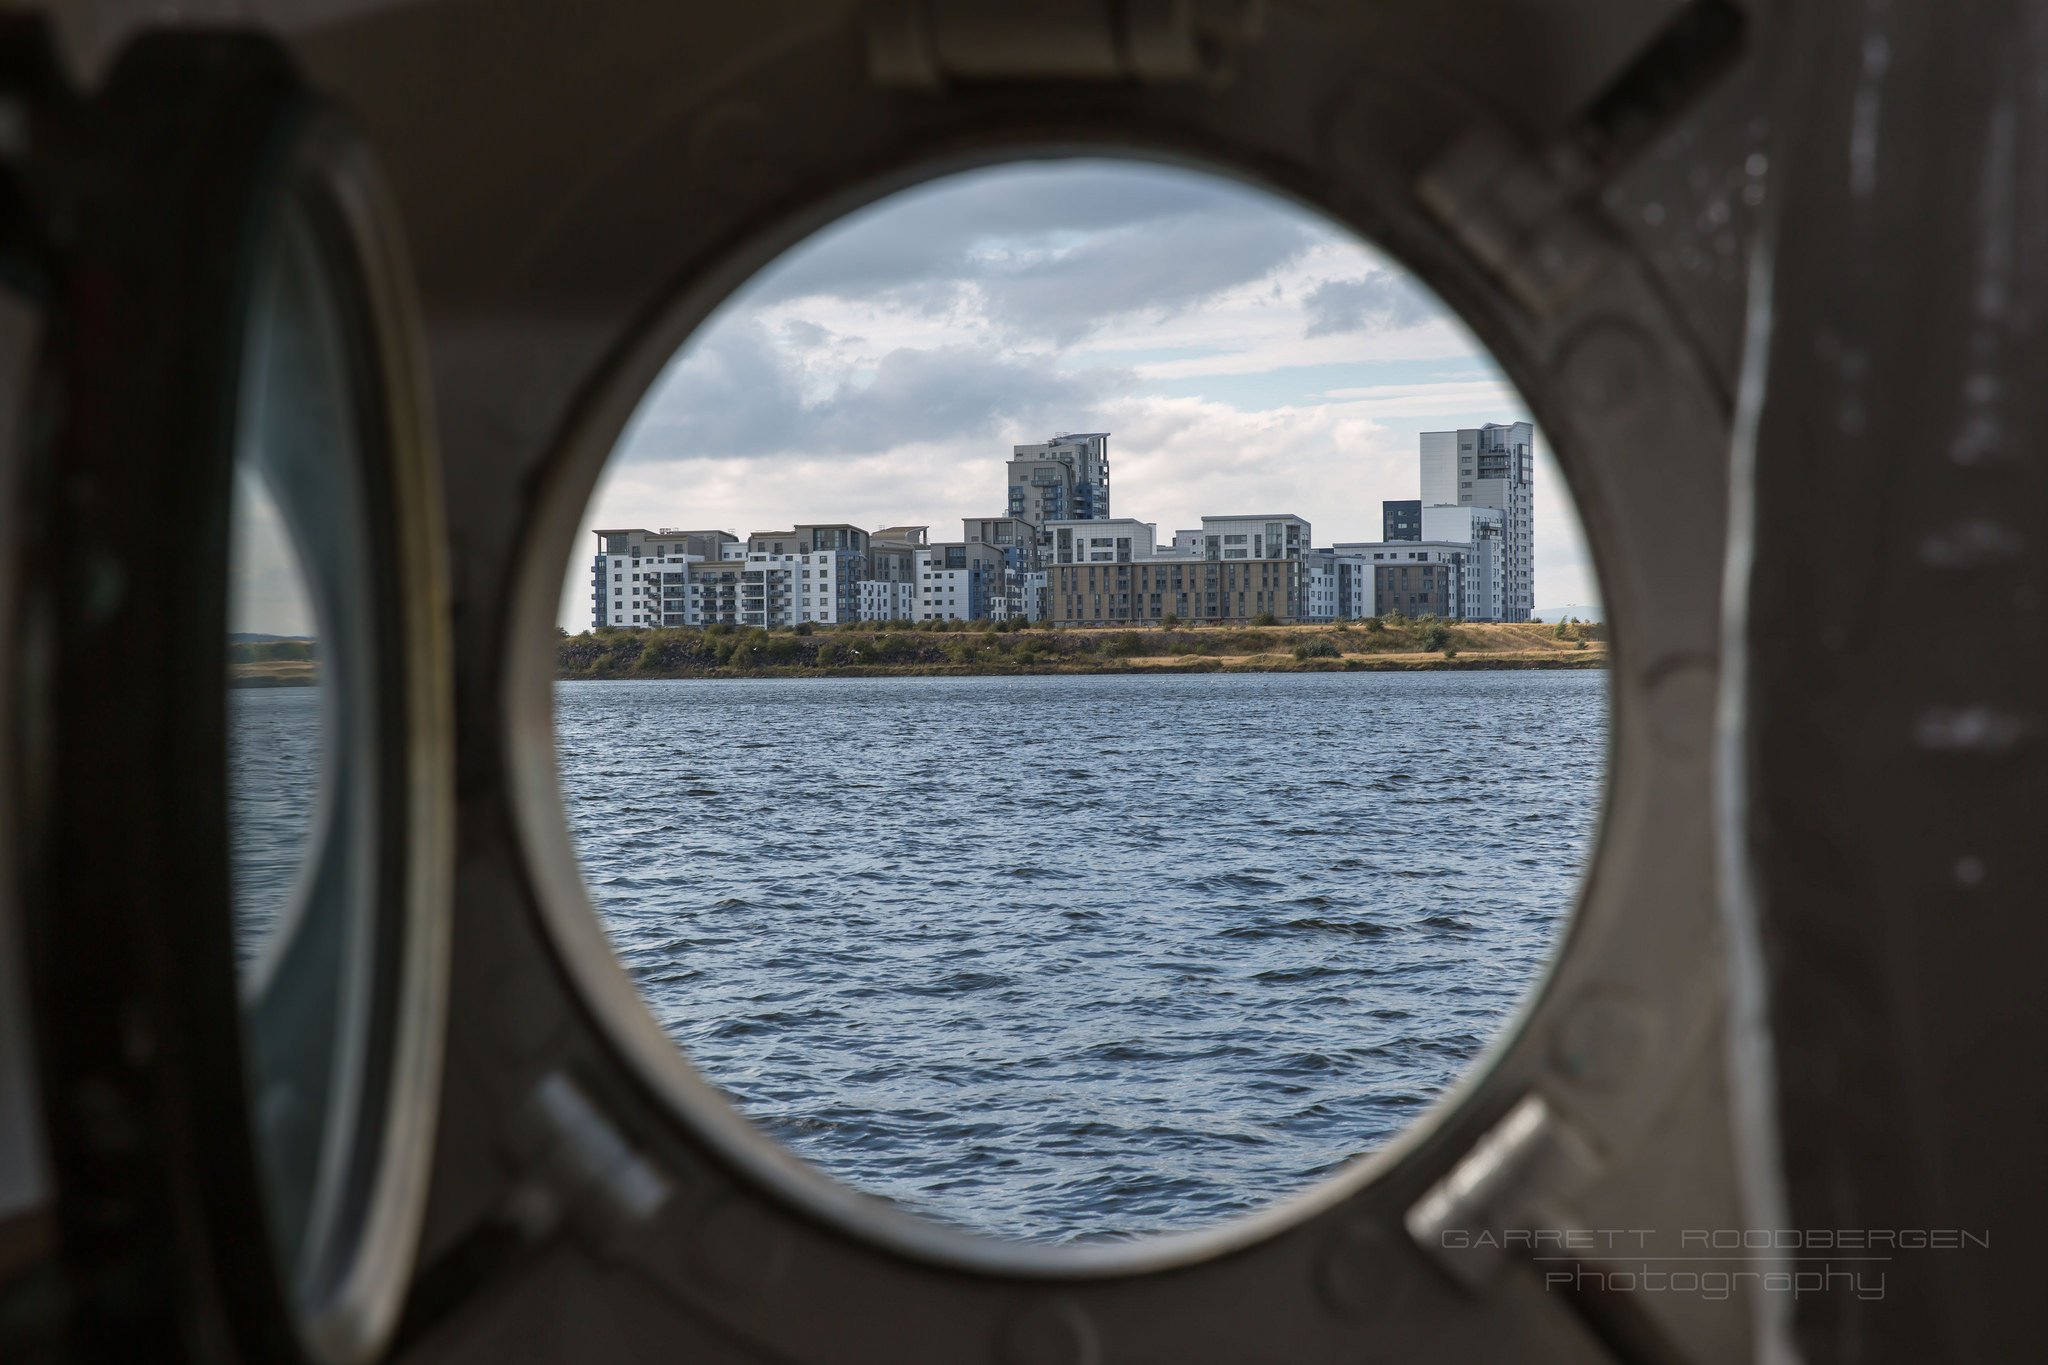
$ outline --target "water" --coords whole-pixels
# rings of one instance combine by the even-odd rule
[[[312,835],[320,778],[322,720],[320,687],[228,689],[228,751],[231,881],[235,915],[238,966],[246,971],[261,953],[296,884]]]
[[[762,1127],[834,1177],[937,1219],[996,1235],[1043,1240],[1112,1239],[1209,1225],[1296,1191],[1396,1133],[1447,1087],[1515,1012],[1567,916],[1596,816],[1605,763],[1606,678],[1588,671],[559,683],[556,693],[559,760],[572,830],[598,909],[628,970],[671,1037]]]

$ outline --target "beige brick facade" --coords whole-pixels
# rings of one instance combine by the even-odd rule
[[[1081,625],[1156,622],[1171,614],[1186,620],[1242,624],[1267,611],[1282,623],[1299,618],[1304,588],[1300,560],[1237,561],[1169,560],[1048,566],[1047,615],[1058,624]]]

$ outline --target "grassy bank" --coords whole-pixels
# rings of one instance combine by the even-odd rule
[[[609,628],[559,640],[557,661],[559,679],[803,676],[899,676],[1000,674],[1348,671],[1605,667],[1608,651],[1604,626],[1458,624],[1424,618],[1327,626],[1211,627],[1153,627],[1137,629],[1003,629],[978,623],[967,629],[817,628],[813,633],[679,629],[643,630]]]
[[[230,642],[228,649],[229,686],[242,688],[310,686],[319,684],[319,673],[315,645],[308,640]]]

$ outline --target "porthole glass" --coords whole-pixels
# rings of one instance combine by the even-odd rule
[[[300,624],[318,656],[319,687],[279,693],[261,712],[234,689],[237,906],[245,933],[271,919],[243,972],[256,1123],[274,1233],[297,1270],[308,1273],[343,1216],[349,1160],[358,1128],[377,944],[380,861],[376,806],[380,783],[374,623],[358,395],[336,282],[302,205],[288,198],[277,215],[259,260],[247,339],[236,468],[240,547],[257,548],[257,514],[267,512],[279,563],[235,562],[231,579],[246,602],[260,576],[283,581],[275,595],[311,606]],[[256,877],[261,863],[290,863],[290,877]],[[258,810],[276,811],[276,831],[256,823]],[[296,740],[258,732],[295,730]]]
[[[701,325],[643,400],[592,494],[562,590],[554,694],[558,777],[590,898],[620,960],[666,1033],[757,1127],[832,1177],[926,1217],[979,1233],[1044,1242],[1119,1240],[1210,1226],[1296,1193],[1390,1139],[1444,1094],[1516,1017],[1559,939],[1589,853],[1605,779],[1608,701],[1600,599],[1567,492],[1525,405],[1478,342],[1407,272],[1330,221],[1240,184],[1149,164],[1083,160],[1011,165],[949,177],[888,198],[816,234],[764,269]]]
[[[315,617],[294,536],[271,490],[260,446],[246,441],[236,464],[232,506],[228,661],[232,880],[236,925],[237,966],[245,977],[261,971],[274,929],[302,894],[300,883],[321,802],[323,716]]]
[[[416,401],[402,275],[363,152],[341,129],[319,120],[309,128],[268,209],[250,263],[240,359],[228,545],[227,678],[229,852],[249,1117],[269,1235],[307,1347],[320,1361],[353,1362],[376,1350],[393,1324],[412,1252],[436,1094],[446,906],[447,684],[434,510]]]

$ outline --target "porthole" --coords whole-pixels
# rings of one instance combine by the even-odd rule
[[[371,168],[337,125],[316,118],[304,131],[258,234],[243,342],[234,455],[228,654],[230,851],[252,1124],[271,1238],[308,1345],[321,1360],[354,1360],[374,1349],[394,1320],[420,1204],[437,1085],[447,885],[447,724],[431,477],[412,382],[402,266]]]
[[[552,658],[520,658],[527,834],[550,894],[575,901],[566,945],[692,1118],[738,1159],[809,1206],[925,1254],[1007,1268],[1141,1267],[1254,1237],[1347,1186],[1510,1028],[1559,940],[1595,833],[1607,747],[1606,630],[1568,496],[1510,384],[1447,310],[1394,264],[1329,222],[1239,183],[1149,163],[1085,160],[1000,166],[933,181],[872,204],[787,251],[706,316],[634,412],[615,402],[613,465],[558,496],[591,502],[563,580],[558,539],[537,552],[526,590],[553,616]],[[1107,398],[1102,353],[1144,376]],[[1099,605],[1112,572],[1144,610]],[[1488,513],[1471,486],[1485,476],[1508,506]],[[1530,593],[1547,569],[1556,601]]]
[[[229,1286],[208,1326],[241,1354],[354,1365],[389,1341],[409,1279],[439,1098],[452,840],[452,720],[440,510],[409,269],[386,189],[365,145],[340,116],[310,98],[270,43],[231,35],[152,35],[125,52],[90,111],[42,140],[92,157],[92,174],[38,185],[69,214],[48,366],[71,403],[37,451],[38,534],[50,537],[30,559],[24,732],[36,737],[30,799],[51,814],[29,847],[45,1051],[84,1099],[51,1124],[79,1339],[112,1358],[149,1352],[191,1281]],[[125,1295],[128,1279],[165,1288]]]

